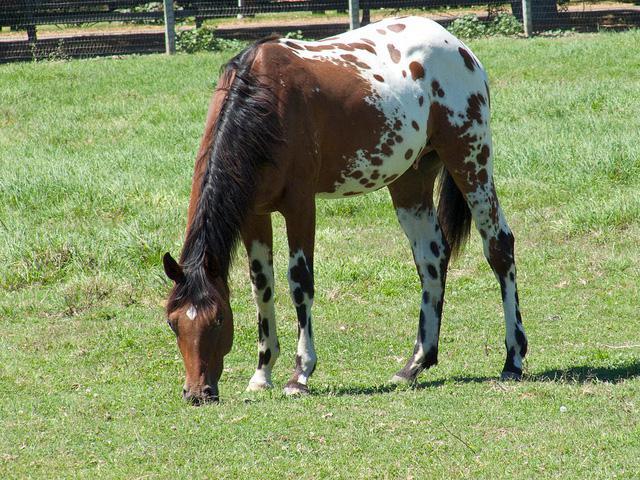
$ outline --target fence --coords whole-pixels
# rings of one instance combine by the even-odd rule
[[[306,37],[330,36],[345,30],[352,24],[368,21],[403,10],[428,16],[446,25],[461,15],[471,14],[484,21],[501,11],[512,13],[532,31],[570,28],[578,30],[619,29],[640,26],[640,7],[632,1],[518,0],[507,2],[500,0],[358,0],[359,7],[350,18],[347,13],[349,6],[348,0],[166,0],[167,10],[161,2],[149,2],[145,0],[0,0],[0,62],[41,58],[74,57],[160,52],[170,45],[173,21],[179,29],[198,27],[206,22],[217,26],[217,35],[223,38],[253,39],[274,32],[283,34],[299,30]],[[531,7],[523,12],[523,5]],[[318,15],[330,11],[330,15]],[[165,40],[165,26],[168,34]]]

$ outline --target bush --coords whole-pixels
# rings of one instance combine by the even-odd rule
[[[214,29],[204,27],[191,30],[186,30],[177,32],[176,37],[176,50],[180,52],[191,53],[203,51],[239,50],[245,43],[234,39],[216,38]]]
[[[494,36],[498,35],[513,36],[523,32],[523,26],[512,14],[500,13],[488,22],[481,21],[478,17],[472,14],[466,15],[453,21],[448,28],[451,33],[459,37],[466,38],[476,38],[486,36]]]
[[[523,33],[523,25],[513,15],[504,13],[499,13],[490,25],[491,35],[497,35],[514,36]]]
[[[298,31],[293,31],[289,32],[284,35],[284,38],[288,39],[297,40],[303,40],[301,41],[309,40],[303,34],[301,30],[296,30]]]

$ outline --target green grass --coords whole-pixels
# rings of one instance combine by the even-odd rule
[[[417,325],[419,287],[408,246],[398,226],[386,191],[345,201],[319,201],[317,238],[315,328],[319,362],[309,398],[286,399],[280,391],[293,365],[296,330],[285,279],[286,251],[282,219],[276,218],[277,309],[283,353],[275,371],[275,391],[250,395],[243,392],[257,362],[255,318],[245,262],[239,259],[231,275],[237,336],[220,385],[223,402],[217,406],[190,408],[180,398],[183,368],[172,333],[164,322],[162,304],[169,287],[159,263],[163,251],[180,252],[193,162],[212,88],[226,54],[134,57],[0,66],[0,396],[0,477],[219,478],[636,478],[640,469],[640,322],[639,313],[640,244],[640,81],[639,32],[533,40],[489,39],[470,44],[491,73],[497,187],[516,237],[523,317],[531,343],[524,383],[497,383],[504,358],[499,288],[482,256],[478,235],[450,269],[439,365],[421,376],[417,388],[392,388],[386,382],[410,352]]]

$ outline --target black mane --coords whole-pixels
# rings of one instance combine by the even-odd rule
[[[274,146],[281,142],[281,126],[277,110],[277,98],[270,88],[260,81],[251,70],[259,45],[275,39],[270,36],[250,46],[233,58],[224,66],[221,78],[232,78],[215,124],[200,195],[192,222],[189,227],[179,262],[183,268],[185,280],[174,289],[168,304],[170,310],[183,304],[187,299],[197,307],[211,305],[212,278],[220,278],[227,283],[233,252],[238,242],[241,227],[248,211],[252,207],[257,180],[261,167],[272,162]]]

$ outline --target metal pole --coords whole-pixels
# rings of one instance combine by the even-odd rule
[[[349,0],[349,6],[350,28],[351,30],[356,29],[360,27],[359,12],[359,0]]]
[[[525,36],[528,37],[532,36],[533,32],[533,26],[531,6],[531,0],[522,0],[522,12]]]
[[[241,8],[245,6],[245,4],[244,0],[238,0],[238,7]],[[244,17],[244,15],[242,14],[238,14],[237,17],[239,19],[243,19]]]
[[[165,38],[166,54],[170,55],[174,54],[176,50],[175,31],[175,18],[174,11],[173,0],[163,0],[164,8],[165,34]]]

